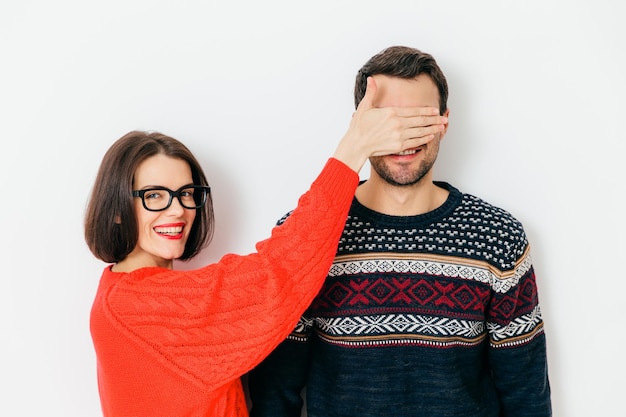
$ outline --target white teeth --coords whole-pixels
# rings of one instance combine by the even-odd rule
[[[397,155],[402,156],[415,154],[418,151],[414,150],[407,150],[394,154]]]
[[[178,234],[182,232],[182,227],[164,227],[160,228],[154,228],[155,232],[162,234],[174,235]]]

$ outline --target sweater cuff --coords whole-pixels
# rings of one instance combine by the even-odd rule
[[[320,174],[318,176],[314,183],[319,185],[328,190],[331,195],[346,193],[353,194],[359,183],[360,179],[359,175],[345,164],[337,159],[333,157],[329,158]]]

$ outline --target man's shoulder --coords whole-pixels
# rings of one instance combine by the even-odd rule
[[[454,187],[449,186],[454,190],[460,194],[460,202],[457,208],[457,211],[470,215],[481,217],[486,220],[499,220],[507,223],[516,225],[521,228],[522,226],[520,221],[509,210],[488,201],[483,198],[471,193],[462,192]]]

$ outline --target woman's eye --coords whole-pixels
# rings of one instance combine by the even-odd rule
[[[157,192],[148,192],[150,193],[145,193],[145,198],[148,199],[158,199],[162,197],[161,193]]]

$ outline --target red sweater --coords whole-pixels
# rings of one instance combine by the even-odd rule
[[[226,255],[217,263],[192,271],[175,271],[156,267],[144,268],[128,273],[115,273],[108,267],[104,270],[91,312],[90,328],[97,358],[98,383],[103,413],[105,417],[244,417],[248,415],[240,377],[254,367],[288,336],[321,287],[336,253],[337,246],[359,178],[357,174],[339,161],[331,158],[307,193],[300,198],[298,206],[285,224],[272,230],[272,237],[257,244],[256,252],[246,256]]]

